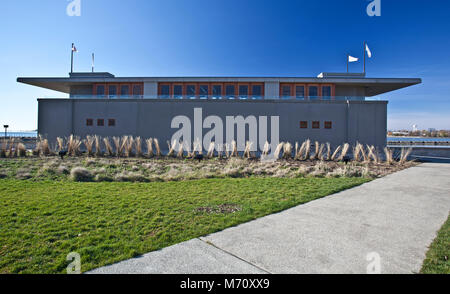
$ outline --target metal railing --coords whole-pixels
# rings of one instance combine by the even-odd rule
[[[173,96],[165,95],[154,96],[142,95],[125,96],[109,95],[71,95],[70,99],[108,99],[112,100],[117,99],[148,99],[171,100],[268,100],[291,101],[382,101],[381,97],[348,96],[310,97],[288,96],[277,97],[269,96],[241,95],[171,95]]]

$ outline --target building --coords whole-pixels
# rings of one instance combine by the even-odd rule
[[[144,138],[157,137],[162,143],[176,138],[182,141],[193,141],[208,138],[217,143],[229,143],[231,139],[237,139],[240,150],[247,140],[254,142],[253,149],[257,147],[261,150],[266,140],[300,142],[309,139],[323,143],[328,142],[335,146],[347,142],[353,144],[358,142],[383,148],[386,144],[387,122],[387,101],[380,100],[375,96],[399,89],[421,83],[421,79],[395,78],[368,78],[363,74],[322,73],[317,77],[302,78],[297,77],[117,77],[109,73],[73,73],[63,78],[17,78],[19,82],[69,94],[69,98],[55,99],[38,99],[38,133],[51,140],[73,134],[82,137],[87,135],[114,136],[130,135]]]

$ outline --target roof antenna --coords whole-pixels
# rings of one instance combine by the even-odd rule
[[[93,52],[92,54],[92,73],[94,73],[95,61],[95,57]]]

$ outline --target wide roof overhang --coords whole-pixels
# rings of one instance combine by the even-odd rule
[[[371,97],[414,85],[420,84],[423,80],[416,78],[341,78],[337,77],[331,78],[326,78],[278,77],[110,77],[106,78],[100,77],[91,77],[87,78],[83,77],[53,78],[18,77],[17,82],[35,86],[60,92],[70,94],[70,90],[71,86],[91,85],[95,83],[122,83],[155,82],[259,82],[300,83],[318,84],[329,83],[339,86],[347,86],[364,87],[366,90],[366,96]]]

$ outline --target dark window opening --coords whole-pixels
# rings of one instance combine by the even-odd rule
[[[256,85],[252,86],[252,95],[253,99],[261,99],[262,97],[262,86],[260,85]]]
[[[96,95],[99,96],[104,96],[105,94],[105,86],[103,85],[97,85],[96,90]]]
[[[160,94],[161,98],[169,98],[170,94],[170,86],[168,85],[161,85]]]
[[[308,122],[306,121],[300,121],[300,128],[304,129],[308,128]]]
[[[317,100],[318,98],[318,87],[316,86],[310,86],[309,89],[309,95],[308,95],[311,100]]]
[[[235,86],[233,85],[227,85],[225,91],[226,89],[226,94],[227,98],[229,98],[234,99],[235,97]]]
[[[326,100],[330,100],[331,98],[331,86],[323,86],[322,89],[322,99]]]
[[[130,89],[128,85],[122,85],[120,88],[120,95],[123,97],[128,97],[129,95],[129,91]]]
[[[247,85],[240,85],[239,88],[239,98],[242,99],[247,99],[248,97],[248,93],[249,89]]]
[[[319,129],[320,127],[320,122],[318,121],[313,121],[312,124],[312,128],[315,129]]]
[[[97,119],[97,126],[104,126],[104,119]]]
[[[178,98],[178,99],[182,98],[183,92],[183,86],[181,85],[174,85],[173,90],[173,94],[174,98]]]
[[[143,94],[140,93],[142,93],[142,89],[141,85],[134,85],[133,88],[133,96],[135,97],[139,97]]]
[[[117,96],[117,86],[113,85],[109,85],[108,88],[108,94],[110,98],[116,98]]]
[[[212,90],[212,95],[213,99],[220,99],[222,95],[222,86],[220,85],[213,85]]]
[[[305,87],[303,86],[296,86],[296,99],[298,99],[303,100],[305,96]]]
[[[324,123],[325,130],[326,129],[332,129],[332,122],[330,121],[328,121]]]
[[[291,97],[291,87],[289,86],[282,86],[282,98],[285,99],[290,99]]]
[[[207,85],[200,85],[199,88],[200,95],[200,99],[207,99],[209,94],[209,86]]]
[[[187,85],[186,88],[186,93],[188,97],[188,98],[193,99],[195,99],[196,93],[196,86],[194,85]]]
[[[115,119],[108,119],[108,126],[112,127],[116,125],[116,123]]]
[[[93,119],[86,119],[86,126],[93,126]]]

